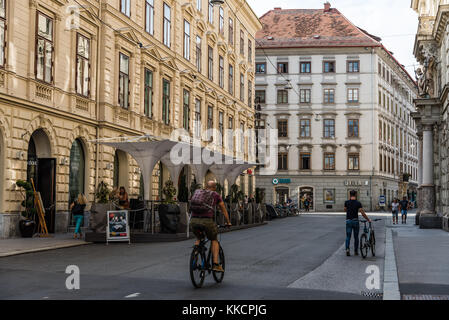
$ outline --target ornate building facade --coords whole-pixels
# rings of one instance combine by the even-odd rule
[[[254,84],[255,34],[262,25],[245,0],[229,0],[222,6],[211,6],[207,0],[86,0],[66,1],[44,0],[1,0],[0,5],[0,237],[17,236],[19,214],[23,198],[15,183],[18,180],[34,180],[42,196],[50,232],[66,231],[68,220],[68,205],[78,193],[85,193],[91,203],[94,199],[95,188],[102,180],[112,187],[125,186],[131,198],[141,194],[140,171],[136,162],[127,153],[94,143],[97,139],[150,135],[159,139],[168,139],[175,129],[184,128],[191,135],[199,136],[207,129],[215,129],[220,133],[229,128],[253,129],[254,119],[253,96]],[[244,139],[240,149],[231,143],[214,144],[214,148],[226,154],[248,160],[249,141]],[[167,171],[159,164],[153,174],[153,199],[158,198],[161,180],[167,179]],[[252,186],[254,177],[241,176],[241,185]]]
[[[417,71],[419,97],[415,101],[417,111],[413,115],[417,123],[422,153],[420,153],[419,194],[419,223],[421,228],[443,228],[449,231],[448,221],[449,211],[449,121],[448,113],[449,97],[449,27],[448,23],[449,13],[449,0],[413,0],[411,6],[419,14],[419,22],[414,49],[414,54],[421,66]]]

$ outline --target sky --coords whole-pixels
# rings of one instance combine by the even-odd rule
[[[374,35],[382,38],[382,42],[387,49],[392,52],[397,60],[406,67],[412,78],[415,78],[414,70],[417,66],[417,62],[413,55],[413,49],[415,36],[418,26],[418,14],[410,8],[411,4],[411,0],[329,0],[333,8],[336,8],[354,24],[359,27]],[[325,0],[276,0],[272,3],[259,0],[246,0],[258,17],[271,10],[275,7],[280,7],[283,9],[317,9],[324,8],[324,4]]]

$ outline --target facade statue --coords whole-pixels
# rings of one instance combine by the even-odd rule
[[[418,87],[418,93],[421,98],[429,98],[434,97],[435,92],[434,89],[434,72],[436,61],[432,54],[425,53],[423,49],[422,52],[424,57],[423,66],[418,68],[415,72],[415,76],[417,81]]]

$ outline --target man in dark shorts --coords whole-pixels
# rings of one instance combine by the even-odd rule
[[[346,214],[346,255],[350,257],[350,240],[353,231],[354,233],[354,254],[358,256],[359,236],[359,230],[360,228],[358,215],[359,211],[365,219],[370,222],[371,221],[366,214],[360,202],[356,200],[356,191],[352,190],[350,193],[350,200],[346,201],[344,207]]]
[[[204,226],[207,237],[212,243],[211,248],[212,253],[213,257],[213,270],[219,272],[224,272],[222,266],[218,264],[219,247],[219,243],[217,237],[218,233],[218,229],[216,224],[214,220],[214,210],[210,209],[206,214],[199,215],[192,211],[192,218],[191,216],[190,224],[192,227],[196,225],[200,225]],[[229,216],[224,203],[220,195],[216,191],[216,182],[212,181],[208,181],[206,190],[213,191],[214,203],[213,207],[214,209],[217,205],[225,217],[227,222],[226,226],[231,226]],[[195,245],[199,245],[201,239],[197,238]]]
[[[399,204],[400,209],[402,218],[402,224],[406,224],[407,214],[408,208],[409,210],[410,205],[409,200],[408,202],[406,195],[405,197],[404,195],[403,200],[400,201]]]

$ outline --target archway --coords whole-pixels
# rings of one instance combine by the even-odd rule
[[[303,187],[299,187],[299,197],[298,202],[300,209],[305,209],[304,200],[308,199],[309,205],[309,210],[314,211],[315,207],[314,187],[308,186],[301,186]]]
[[[49,138],[43,129],[37,129],[31,136],[28,147],[27,175],[27,179],[30,183],[32,179],[37,191],[40,193],[45,211],[45,218],[48,230],[50,233],[54,233],[55,227],[56,199],[56,159],[51,157],[51,146]]]
[[[115,188],[119,188],[123,186],[128,192],[129,182],[129,171],[128,158],[126,153],[122,151],[117,149],[114,156],[114,164],[113,183],[113,187]]]
[[[86,166],[85,163],[86,159],[83,145],[80,139],[76,139],[73,143],[71,148],[70,155],[69,181],[69,205],[73,202],[79,194],[85,194],[85,170]]]

